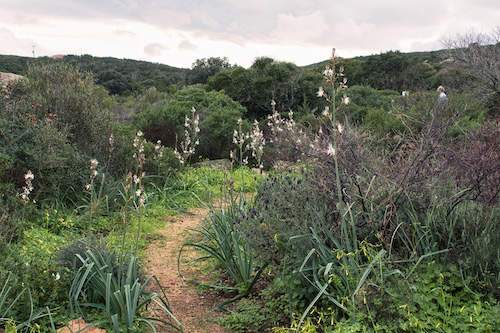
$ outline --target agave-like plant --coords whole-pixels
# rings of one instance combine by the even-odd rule
[[[237,296],[219,305],[219,308],[224,311],[224,306],[236,301],[248,295],[253,287],[268,264],[264,264],[258,269],[256,269],[253,256],[249,245],[242,236],[235,228],[235,223],[241,210],[240,204],[235,199],[231,199],[231,201],[227,208],[220,208],[220,210],[212,210],[207,218],[206,223],[198,230],[194,231],[200,234],[203,239],[199,242],[186,242],[181,248],[178,255],[178,268],[180,268],[180,260],[184,247],[192,247],[202,251],[207,255],[197,260],[214,259],[222,267],[236,285],[236,287],[216,286],[220,289],[237,292]]]
[[[138,332],[143,325],[147,326],[157,333],[157,325],[167,326],[182,331],[181,325],[170,310],[167,298],[161,286],[155,276],[143,278],[140,273],[141,267],[136,257],[132,256],[128,258],[128,265],[117,264],[114,256],[105,251],[99,251],[94,248],[87,250],[85,258],[78,254],[76,256],[82,264],[75,276],[69,292],[71,309],[75,312],[82,314],[82,307],[98,309],[104,312],[106,319],[92,324],[93,327],[106,324],[112,327],[114,333],[125,332]],[[166,313],[169,320],[149,317],[147,307],[153,304]],[[153,283],[159,288],[161,293],[147,291]]]

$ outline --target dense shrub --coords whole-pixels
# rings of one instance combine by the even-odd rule
[[[222,91],[236,101],[242,104],[248,111],[248,118],[261,120],[272,111],[269,106],[270,100],[275,100],[277,109],[281,111],[296,110],[301,106],[308,104],[313,108],[320,108],[323,104],[315,97],[315,93],[322,80],[321,75],[313,70],[301,68],[291,63],[279,62],[267,57],[263,57],[255,60],[251,67],[247,69],[237,67],[220,72],[209,79],[207,85],[209,90]]]
[[[396,97],[368,110],[363,119],[363,129],[354,128],[347,121],[343,126],[336,121],[342,116],[325,111],[318,133],[306,133],[290,119],[284,120],[276,113],[269,118],[269,150],[296,152],[279,156],[293,162],[300,158],[307,171],[300,180],[308,189],[304,193],[296,180],[289,179],[288,183],[271,179],[270,184],[261,184],[255,202],[241,217],[240,230],[244,231],[250,244],[264,260],[272,260],[279,271],[300,282],[296,285],[289,283],[288,295],[311,301],[302,307],[299,325],[307,323],[308,313],[317,305],[322,308],[329,304],[339,310],[331,318],[357,318],[360,297],[367,296],[372,288],[383,290],[389,276],[397,274],[407,280],[423,262],[432,258],[441,263],[457,265],[466,279],[482,281],[470,287],[477,292],[494,289],[498,279],[499,256],[496,248],[498,209],[469,201],[484,196],[493,197],[497,196],[495,140],[491,129],[480,135],[463,135],[482,123],[485,109],[467,94],[451,95],[447,104],[438,104],[435,95],[421,94],[399,97],[390,92],[374,94]],[[473,138],[478,154],[468,154],[478,167],[476,172],[467,173],[462,165],[468,163],[456,145],[472,148],[465,143]],[[341,111],[347,112],[349,105],[327,96],[328,101],[341,103]],[[343,86],[330,77],[338,95]],[[449,157],[450,151],[455,151],[456,160]],[[452,131],[458,127],[463,130],[459,133]],[[482,185],[473,184],[477,179]],[[463,126],[466,121],[472,126]],[[325,89],[320,95],[328,94]]]
[[[191,117],[191,109],[195,108],[200,118],[200,144],[198,148],[199,152],[203,157],[212,158],[228,158],[233,133],[238,119],[243,117],[246,111],[241,105],[222,93],[214,92],[206,92],[199,88],[192,87],[181,90],[165,100],[164,105],[158,109],[147,110],[138,114],[135,118],[135,122],[145,133],[145,137],[151,141],[161,140],[165,146],[173,148],[182,138],[184,131],[184,121],[186,116]]]
[[[75,189],[83,188],[87,161],[92,157],[103,161],[109,152],[108,139],[111,133],[110,116],[104,109],[103,102],[106,92],[94,83],[91,75],[80,72],[64,64],[30,67],[27,73],[27,79],[10,85],[1,93],[0,100],[1,152],[11,159],[15,173],[10,175],[10,180],[19,186],[23,174],[30,170],[35,174],[34,185],[34,198],[41,199],[56,196],[59,200],[75,199]]]
[[[331,217],[331,212],[326,205],[325,197],[318,193],[303,176],[283,175],[276,175],[266,179],[259,184],[253,204],[239,219],[241,231],[245,233],[247,239],[259,259],[263,262],[272,262],[283,267],[302,258],[311,246],[310,240],[301,238],[294,240],[295,236],[307,234],[312,223],[320,220],[324,222]],[[297,211],[298,206],[303,207]]]

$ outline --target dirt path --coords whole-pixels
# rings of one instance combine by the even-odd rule
[[[179,250],[186,238],[188,229],[197,227],[209,211],[204,208],[190,210],[190,214],[168,217],[167,223],[164,228],[160,231],[160,239],[153,241],[146,251],[148,259],[147,262],[148,274],[154,274],[159,279],[160,283],[165,289],[173,313],[182,324],[185,332],[208,333],[231,332],[215,324],[213,319],[221,314],[216,311],[217,300],[198,295],[193,286],[190,286],[179,277],[177,269],[177,258]],[[198,273],[194,267],[187,265],[183,265],[181,270],[185,276],[196,276]],[[185,254],[191,258],[196,255],[189,251]],[[161,332],[169,332],[171,331],[165,330]]]

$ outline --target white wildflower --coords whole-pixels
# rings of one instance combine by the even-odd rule
[[[335,156],[336,151],[335,150],[335,149],[331,143],[329,143],[327,150],[327,155],[331,156]]]
[[[344,127],[341,125],[343,124],[337,123],[337,129],[340,134],[342,134]]]
[[[331,78],[332,77],[334,73],[332,69],[331,68],[327,66],[325,70],[323,71],[323,75],[328,78]]]
[[[317,95],[318,97],[322,97],[324,95],[324,91],[322,86],[320,86],[317,92]]]
[[[31,170],[28,170],[26,174],[24,176],[25,180],[33,180],[34,178],[34,176]]]

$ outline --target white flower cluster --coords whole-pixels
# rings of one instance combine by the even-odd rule
[[[296,144],[301,144],[308,141],[305,134],[300,128],[297,128],[295,120],[293,118],[293,112],[290,110],[288,114],[288,118],[283,118],[278,112],[275,107],[276,103],[273,101],[271,102],[272,110],[272,115],[269,115],[267,124],[271,131],[271,137],[269,141],[271,143],[277,140],[293,141]]]
[[[256,159],[258,167],[262,170],[263,166],[261,162],[266,142],[264,134],[260,128],[257,120],[254,121],[252,129],[249,133],[244,133],[242,126],[242,120],[241,118],[237,120],[238,129],[234,129],[233,136],[233,143],[238,146],[241,161],[240,161],[242,165],[248,165],[248,156],[244,156],[247,151],[251,151],[252,157]],[[235,151],[231,151],[230,154],[231,162],[233,163],[236,161],[237,155]]]
[[[200,130],[199,125],[199,116],[196,112],[196,108],[192,107],[192,114],[191,118],[185,115],[185,119],[184,126],[185,128],[183,140],[180,144],[180,151],[178,151],[176,146],[174,153],[177,157],[183,166],[188,159],[188,158],[195,153],[196,146],[200,145],[199,144],[199,134]]]
[[[162,146],[161,141],[162,140],[158,140],[155,145],[154,149],[154,153],[155,153],[153,157],[156,160],[158,160],[162,158],[163,156],[164,147]]]
[[[325,98],[326,101],[333,106],[333,111],[335,111],[336,96],[343,95],[340,105],[346,105],[350,103],[350,98],[346,95],[347,85],[347,78],[344,77],[344,67],[342,66],[339,67],[338,71],[336,71],[335,64],[335,49],[332,49],[332,57],[331,59],[332,65],[327,65],[323,72],[323,76],[326,82],[330,84],[331,88],[331,96],[326,92],[322,86],[319,87],[317,93],[317,97]],[[330,108],[326,107],[322,114],[331,118]]]
[[[143,136],[143,132],[139,130],[136,134],[136,138],[135,136],[133,143],[133,146],[136,150],[133,155],[133,158],[136,159],[141,166],[143,165],[145,159],[144,150],[144,146],[145,140]]]
[[[20,195],[25,204],[29,201],[29,196],[33,190],[34,189],[32,183],[32,182],[34,179],[34,175],[31,170],[28,170],[26,174],[24,176],[25,182],[25,186],[23,187],[23,191]]]
[[[112,151],[114,147],[114,136],[115,135],[111,134],[108,140],[110,148],[110,151]]]
[[[242,127],[242,121],[240,117],[237,121],[238,129],[235,129],[233,133],[233,143],[238,146],[240,154],[241,164],[244,165],[248,164],[248,157],[243,158],[245,151],[250,149],[250,144],[246,143],[250,138],[250,133],[244,133]],[[236,161],[237,153],[232,151],[230,153],[231,162],[233,163]]]
[[[131,183],[131,179],[135,185],[135,195],[138,199],[138,202],[140,207],[144,206],[146,198],[146,195],[142,181],[145,175],[143,171],[144,164],[145,162],[144,145],[146,141],[143,136],[143,132],[138,131],[134,140],[133,145],[136,150],[132,156],[136,159],[137,165],[137,173],[132,175],[130,181],[128,176],[127,181]]]
[[[264,150],[264,148],[266,141],[263,132],[260,130],[259,125],[257,120],[254,120],[254,124],[252,130],[250,134],[250,147],[252,151],[252,157],[254,157],[257,161],[257,163],[259,167],[259,169],[263,170],[263,164],[261,163]]]
[[[99,163],[97,160],[98,159],[91,159],[90,162],[90,180],[89,184],[86,185],[85,188],[87,191],[91,191],[93,188],[93,184],[94,180],[98,173],[97,171],[97,167]]]

